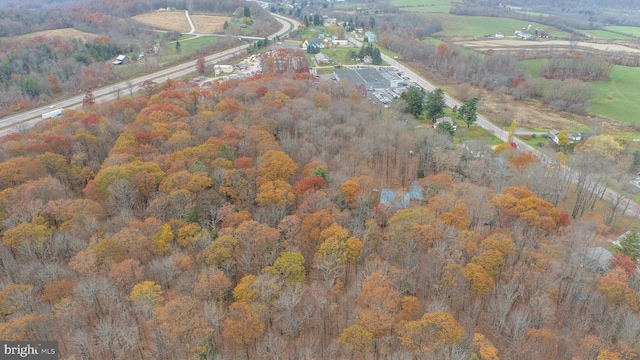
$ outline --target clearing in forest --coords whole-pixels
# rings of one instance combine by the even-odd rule
[[[142,23],[162,29],[181,32],[189,32],[191,28],[183,11],[174,11],[172,12],[160,12],[143,14],[134,16],[133,19]]]
[[[41,31],[23,35],[19,38],[28,38],[37,37],[52,38],[56,37],[67,38],[73,38],[80,39],[85,42],[92,40],[100,35],[85,32],[77,30],[73,28],[66,28],[64,29],[58,29]]]
[[[223,26],[225,21],[229,21],[231,18],[223,16],[203,15],[190,15],[195,27],[195,32],[199,34],[212,34],[223,30]]]

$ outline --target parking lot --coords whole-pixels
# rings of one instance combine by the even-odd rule
[[[410,78],[400,71],[393,67],[385,66],[375,66],[357,65],[348,67],[342,70],[335,70],[334,77],[341,80],[344,79],[350,82],[354,86],[364,86],[366,87],[369,98],[374,102],[387,108],[394,98],[398,98],[409,89]]]

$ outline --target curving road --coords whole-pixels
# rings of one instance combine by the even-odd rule
[[[113,84],[98,89],[92,90],[96,100],[107,101],[116,99],[118,90],[125,94],[129,92],[129,89],[136,89],[145,81],[150,80],[158,83],[163,82],[168,78],[175,78],[185,76],[191,73],[195,72],[195,66],[196,60],[185,63],[161,70],[133,79]],[[41,116],[42,114],[52,110],[49,106],[44,106],[38,108],[26,111],[10,116],[5,117],[0,119],[0,136],[15,132],[25,128],[28,128],[43,120]],[[206,64],[215,64],[232,58],[242,54],[242,52],[253,44],[246,44],[214,54],[205,57]],[[276,14],[272,14],[277,21],[282,25],[281,29],[268,37],[282,36],[289,31],[299,28],[300,24],[298,21],[292,20]],[[82,104],[85,95],[83,94],[56,102],[57,108],[72,108]]]
[[[396,67],[399,71],[402,71],[414,81],[428,91],[433,91],[436,87],[423,78],[418,74],[387,55],[381,54],[382,59],[387,62],[390,66]],[[507,141],[508,133],[478,113],[476,124],[503,141]],[[533,153],[540,159],[542,163],[549,165],[555,161],[542,152],[526,143],[514,137],[512,141],[515,141],[519,149]],[[637,216],[640,212],[640,205],[628,198],[623,196],[620,207],[625,209],[624,215]],[[603,196],[604,199],[610,201],[616,201],[621,195],[614,191],[607,188]],[[463,104],[445,93],[445,99],[447,106],[452,107],[456,106],[459,108]],[[564,165],[563,170],[566,171],[568,176],[573,182],[577,182],[578,173]],[[348,39],[359,47],[364,44],[352,37],[348,36]]]

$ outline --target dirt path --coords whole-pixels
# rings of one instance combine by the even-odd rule
[[[195,32],[195,27],[193,22],[190,16],[189,15],[188,10],[185,10],[185,15],[187,20],[189,24],[191,29],[188,34],[194,34]]]
[[[579,42],[573,45],[570,41],[562,40],[551,40],[529,41],[513,39],[493,39],[489,40],[467,41],[454,42],[457,44],[469,48],[482,51],[491,49],[495,51],[521,49],[533,49],[537,50],[550,49],[567,49],[574,48],[574,50],[595,50],[605,52],[626,52],[636,54],[640,54],[640,49],[633,48],[619,44],[606,44],[583,42]]]

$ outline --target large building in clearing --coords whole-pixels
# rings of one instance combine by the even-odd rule
[[[345,79],[349,81],[352,86],[364,85],[368,89],[394,88],[397,87],[404,86],[405,80],[400,77],[396,72],[387,70],[379,70],[379,68],[373,67],[364,67],[362,68],[335,70],[334,72],[337,80]]]

